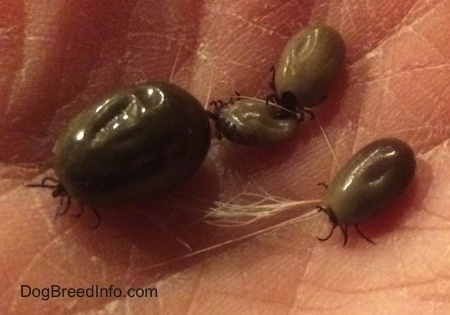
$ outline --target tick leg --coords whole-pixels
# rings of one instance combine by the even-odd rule
[[[209,103],[209,107],[214,107],[214,111],[217,112],[219,109],[218,101],[212,101]]]
[[[300,112],[305,113],[307,113],[310,117],[310,119],[315,119],[315,115],[314,114],[311,110],[303,108],[301,108],[297,110]],[[304,116],[304,115],[305,114],[301,115]]]
[[[340,228],[344,236],[344,241],[343,245],[344,247],[347,243],[348,239],[348,226],[346,225],[339,225]]]
[[[217,121],[219,117],[219,114],[214,112],[210,112],[209,110],[205,110],[206,113],[209,118],[214,121]]]
[[[97,219],[96,221],[97,221],[95,225],[91,226],[91,229],[95,229],[99,228],[99,227],[101,223],[101,218],[99,213],[95,208],[91,208],[92,212],[93,212]],[[85,207],[81,204],[79,202],[79,209],[80,209],[79,213],[75,214],[72,215],[72,216],[77,218],[82,216],[83,215],[85,211]]]
[[[328,189],[328,185],[322,182],[315,184],[318,186],[322,186],[326,188],[324,189]]]
[[[212,101],[209,103],[209,107],[210,106],[214,107],[214,111],[215,113],[219,113],[221,110],[221,109],[225,107],[226,105],[222,100],[218,100],[216,101]]]
[[[241,95],[238,91],[234,91],[234,95],[231,96],[228,102],[228,104],[233,104],[237,101],[241,99],[240,97]]]
[[[222,120],[218,119],[220,118],[218,116],[216,121],[215,119],[215,124],[216,136],[218,140],[222,140],[222,135],[223,137],[221,130]]]
[[[56,179],[52,177],[44,177],[41,182],[42,185],[46,185],[45,182],[49,181],[56,185],[59,184],[59,181]]]
[[[59,211],[58,216],[64,215],[70,208],[71,206],[71,200],[70,196],[61,196],[61,201],[60,206],[62,206],[64,198],[65,199],[67,200],[66,205],[64,208],[60,208],[63,210],[61,211]]]
[[[326,214],[325,208],[322,206],[318,205],[317,204],[316,209],[318,209],[318,212],[325,212]]]
[[[55,220],[60,216],[64,215],[70,208],[71,204],[71,200],[70,196],[63,195],[61,196],[60,197],[60,201],[58,209],[55,214],[54,220]],[[66,205],[64,205],[64,199],[67,199]]]
[[[211,101],[208,107],[214,107],[214,110],[212,111],[204,109],[207,115],[211,120],[216,121],[218,120],[219,116],[220,110],[216,101]]]
[[[38,183],[39,184],[32,183],[30,184],[26,184],[23,186],[28,187],[36,188],[34,187],[44,188],[48,188],[53,189],[57,187],[57,185],[53,185]]]
[[[337,225],[333,225],[333,226],[328,236],[324,238],[320,238],[318,237],[316,238],[320,241],[325,241],[329,239],[332,235]],[[322,210],[321,208],[319,211]]]
[[[266,98],[266,104],[267,106],[269,102],[272,103],[278,104],[279,102],[277,95],[272,93],[273,94],[269,94]]]
[[[277,92],[275,84],[275,68],[273,65],[270,69],[270,71],[272,75],[271,81],[269,82],[269,86],[273,91],[276,95],[277,93]]]
[[[36,187],[49,188],[53,189],[57,187],[59,183],[55,178],[49,177],[45,177],[40,181],[42,182],[38,183],[25,184],[26,187]],[[49,184],[45,182],[50,182],[53,184]]]
[[[362,232],[358,227],[356,224],[354,226],[356,230],[364,239],[370,243],[375,245],[375,242],[370,239],[365,235]]]

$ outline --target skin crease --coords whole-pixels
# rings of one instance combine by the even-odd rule
[[[380,2],[302,1],[295,2],[277,1],[188,2],[116,1],[103,5],[85,1],[18,2],[1,0],[1,92],[0,157],[1,173],[0,226],[2,288],[1,313],[108,313],[243,314],[336,314],[449,313],[450,231],[449,182],[450,90],[448,86],[450,40],[448,32],[449,0]],[[244,190],[257,191],[259,185],[274,195],[297,200],[321,198],[323,191],[316,183],[329,181],[338,168],[315,122],[304,122],[296,139],[271,150],[232,147],[223,143],[213,143],[204,167],[190,182],[168,195],[175,198],[170,203],[164,198],[101,211],[102,225],[98,231],[88,229],[96,217],[89,211],[78,221],[68,215],[53,221],[53,214],[58,203],[46,190],[26,189],[23,184],[51,174],[48,166],[53,140],[65,122],[103,93],[123,85],[147,79],[168,80],[180,51],[173,81],[187,89],[204,104],[209,97],[226,99],[236,89],[243,95],[264,97],[268,91],[269,71],[288,38],[302,26],[323,20],[341,32],[348,47],[345,70],[340,79],[330,90],[326,101],[314,109],[342,165],[359,148],[376,138],[395,136],[408,142],[417,154],[418,166],[412,185],[394,205],[360,228],[376,242],[374,246],[359,238],[351,228],[347,248],[342,248],[341,236],[336,233],[327,243],[318,242],[315,237],[328,234],[329,224],[325,214],[231,246],[160,268],[150,266],[190,253],[173,235],[198,250],[286,219],[273,218],[258,226],[228,229],[193,223],[197,217],[188,213],[174,214],[176,200],[185,207],[194,195],[207,200],[225,200]],[[41,287],[57,284],[66,287],[86,287],[96,284],[107,287],[158,287],[159,299],[117,298],[63,298],[47,301],[19,296],[21,283]]]

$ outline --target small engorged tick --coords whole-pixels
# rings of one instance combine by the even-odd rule
[[[210,113],[210,117],[214,120],[219,140],[222,136],[234,143],[249,146],[264,146],[285,141],[294,135],[298,127],[298,117],[293,113],[287,114],[280,118],[274,117],[277,111],[276,107],[266,104],[263,100],[244,98],[238,96],[226,103],[219,101],[211,103],[216,107],[214,113]]]
[[[143,85],[130,86],[110,94],[95,103],[72,120],[67,128],[59,137],[53,149],[53,167],[59,180],[49,183],[49,179],[45,179],[39,184],[27,185],[34,187],[38,186],[54,189],[53,197],[72,197],[78,199],[81,205],[105,205],[130,200],[134,198],[150,197],[160,192],[165,191],[183,182],[199,168],[205,157],[210,145],[211,136],[208,116],[197,99],[188,92],[175,84],[156,82]]]
[[[322,25],[316,26],[307,26],[294,35],[287,43],[279,59],[277,66],[272,68],[273,77],[270,85],[274,93],[267,97],[267,101],[272,101],[292,111],[296,111],[302,114],[304,110],[312,115],[310,111],[304,109],[304,107],[311,107],[321,102],[326,96],[326,91],[330,85],[336,78],[340,71],[343,65],[346,51],[344,42],[340,34],[334,29],[328,26]]]
[[[349,225],[354,225],[359,234],[369,242],[374,243],[359,230],[357,225],[371,217],[390,203],[403,192],[411,180],[415,172],[416,164],[414,153],[408,144],[398,139],[392,138],[383,138],[370,143],[354,155],[345,165],[334,178],[328,187],[323,200],[323,205],[318,206],[319,210],[327,214],[332,225],[331,233],[327,237],[318,239],[324,241],[330,238],[335,228],[339,226],[344,236],[344,246],[347,242],[348,235],[347,230]]]

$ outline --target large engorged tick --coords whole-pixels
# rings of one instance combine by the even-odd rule
[[[369,242],[374,243],[358,229],[357,225],[371,217],[398,197],[405,189],[411,180],[415,172],[416,164],[414,153],[408,144],[398,139],[392,138],[383,138],[370,143],[354,155],[337,174],[327,188],[322,204],[318,208],[327,214],[332,225],[332,229],[328,237],[318,239],[324,241],[330,238],[335,228],[339,226],[344,236],[344,246],[347,242],[348,235],[347,230],[349,225],[354,225],[359,234]]]
[[[286,115],[282,118],[275,117],[276,107],[267,104],[262,100],[242,98],[238,98],[237,100],[231,101],[226,104],[213,102],[216,107],[215,112],[209,115],[215,122],[216,129],[219,137],[223,136],[233,143],[249,146],[264,146],[285,141],[294,135],[298,127],[298,117],[294,114]]]
[[[328,26],[322,25],[316,26],[307,26],[294,35],[287,43],[280,57],[277,66],[272,68],[273,78],[270,85],[274,92],[266,98],[283,106],[292,111],[296,110],[301,113],[305,107],[311,107],[321,102],[326,97],[326,91],[330,85],[336,78],[340,71],[344,63],[345,55],[346,51],[344,42],[340,34],[334,29]]]
[[[188,92],[175,84],[156,82],[143,85],[130,86],[110,94],[95,103],[72,120],[67,128],[59,137],[53,149],[53,167],[58,178],[57,182],[46,179],[39,184],[27,185],[54,188],[53,197],[66,196],[76,198],[83,205],[103,205],[126,201],[135,198],[150,197],[167,190],[183,182],[200,167],[209,149],[211,136],[208,116],[197,99]]]

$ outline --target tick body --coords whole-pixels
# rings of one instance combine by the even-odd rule
[[[334,229],[339,226],[344,235],[344,246],[347,241],[347,229],[348,225],[354,225],[358,232],[368,241],[373,242],[358,229],[357,225],[371,217],[390,203],[403,192],[414,175],[416,163],[413,151],[407,143],[394,138],[383,138],[373,142],[363,148],[350,159],[335,177],[328,187],[323,200],[323,204],[318,208],[327,214],[333,227],[329,236],[319,240],[326,240],[331,236]]]
[[[343,65],[346,51],[344,42],[340,34],[334,29],[328,26],[322,25],[317,26],[307,26],[293,36],[287,43],[273,72],[273,82],[270,84],[274,92],[269,98],[274,98],[274,101],[291,110],[295,109],[300,110],[304,107],[311,107],[321,102],[326,97],[326,91],[330,85],[336,78],[340,71]]]
[[[263,146],[285,141],[294,135],[298,127],[298,119],[294,114],[287,115],[282,119],[276,118],[274,107],[267,104],[263,101],[259,100],[251,100],[242,98],[216,108],[214,119],[219,136],[223,136],[233,143],[249,146]]]
[[[53,166],[60,182],[58,189],[88,205],[99,205],[115,203],[133,198],[151,196],[171,188],[185,181],[202,163],[210,146],[210,128],[208,118],[200,103],[188,92],[174,84],[154,82],[144,85],[130,86],[106,96],[72,120],[66,130],[60,136],[53,149]]]

